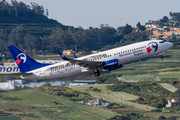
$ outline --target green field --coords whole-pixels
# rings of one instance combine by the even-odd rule
[[[149,106],[136,103],[131,102],[129,101],[134,100],[138,98],[138,96],[137,96],[123,92],[114,92],[110,90],[107,88],[107,84],[101,84],[97,85],[89,85],[77,86],[73,86],[69,87],[75,90],[79,90],[78,91],[90,93],[93,97],[100,98],[101,98],[108,101],[115,102],[121,104],[122,104],[136,108],[143,110],[149,111],[153,109],[157,109],[156,108]],[[97,87],[95,88],[101,89],[101,92],[97,92],[91,91],[88,89],[90,86]]]
[[[52,119],[56,120],[61,119],[73,119],[71,120],[78,119],[76,120],[83,119],[92,119],[94,120],[107,119],[114,116],[118,114],[117,112],[114,112],[106,108],[100,107],[96,107],[80,104],[77,103],[69,99],[46,93],[40,88],[36,88],[34,89],[28,89],[16,91],[11,91],[0,93],[0,108],[7,111],[14,113],[18,116],[27,120],[41,119],[46,120]],[[126,64],[125,63],[123,68],[112,71],[108,73],[102,72],[101,77],[95,77],[90,74],[86,75],[90,78],[101,79],[99,78],[104,77],[104,80],[111,80],[111,77],[118,78],[119,81],[124,82],[137,82],[149,81],[160,82],[177,80],[180,81],[180,50],[170,50],[164,55],[165,59],[161,59],[157,56]],[[152,107],[148,105],[139,104],[136,102],[130,102],[133,100],[137,99],[138,96],[126,93],[129,90],[118,92],[114,92],[108,89],[107,86],[112,84],[100,84],[96,85],[71,86],[72,89],[91,94],[94,98],[101,98],[107,101],[114,102],[118,104],[122,104],[126,106],[131,112],[134,108],[140,111],[144,110],[145,111],[149,111],[156,108]],[[161,115],[166,117],[175,116],[179,116],[177,113],[179,113],[179,109],[178,107],[176,113],[161,113],[162,114],[147,112],[142,115],[148,117],[148,116],[156,118]],[[175,86],[169,83],[160,84],[164,88],[172,92],[178,90]],[[143,86],[143,84],[138,84],[142,90],[143,93],[148,94],[152,94],[159,97],[159,94],[150,92],[145,88],[148,86]],[[101,92],[95,92],[89,89],[90,86],[93,86],[95,88],[101,89]],[[17,97],[21,100],[8,100],[4,98],[12,98]],[[63,105],[57,105],[52,102],[57,101]],[[51,59],[59,59],[55,57]],[[75,78],[68,78],[72,80]],[[14,117],[13,115],[8,117]]]
[[[12,115],[7,115],[9,116],[0,116],[0,120],[21,120],[21,119],[17,117]]]
[[[177,88],[167,83],[158,83],[166,89],[172,92],[174,92],[178,89]]]
[[[114,116],[118,113],[113,112],[110,110],[105,108],[89,106],[90,105],[85,105],[74,102],[67,98],[63,98],[58,96],[49,94],[42,91],[41,88],[36,88],[34,89],[29,89],[17,91],[12,91],[0,93],[1,96],[0,101],[0,108],[4,110],[12,112],[19,116],[28,120],[40,119],[45,120],[54,119],[52,120],[66,119],[70,119],[75,120],[84,119],[95,120],[106,119]],[[4,99],[8,97],[17,97],[22,100],[6,100]],[[57,105],[52,102],[57,101],[61,103],[63,104],[61,105]]]

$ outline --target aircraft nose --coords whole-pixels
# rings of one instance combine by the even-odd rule
[[[173,45],[173,43],[169,42],[166,43],[166,44],[168,48],[171,48]]]

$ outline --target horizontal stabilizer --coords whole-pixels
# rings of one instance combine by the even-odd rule
[[[74,57],[74,58],[78,58],[75,54]]]

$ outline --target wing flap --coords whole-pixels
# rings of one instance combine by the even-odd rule
[[[100,61],[91,61],[79,60],[75,58],[76,59],[72,59],[68,58],[58,50],[58,52],[62,58],[64,60],[68,61],[72,63],[77,64],[84,67],[91,69],[95,68],[96,67],[101,67],[102,66],[104,62]]]
[[[19,75],[17,76],[21,75],[26,76],[34,74],[32,73],[11,73],[11,75]]]

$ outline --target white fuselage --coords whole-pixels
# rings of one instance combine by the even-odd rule
[[[125,46],[116,48],[90,55],[78,58],[76,58],[77,60],[96,61],[106,61],[114,59],[118,59],[120,63],[121,64],[122,64],[145,58],[162,53],[164,52],[173,46],[173,44],[169,42],[163,42],[163,40],[150,40],[146,41],[132,44]],[[73,64],[67,61],[65,61],[63,62],[54,64],[41,68],[32,71],[28,71],[34,74],[27,76],[22,76],[20,77],[24,79],[35,80],[52,80],[64,78],[73,76],[87,72],[91,72],[94,70],[86,70],[86,68],[81,66],[77,64]]]

